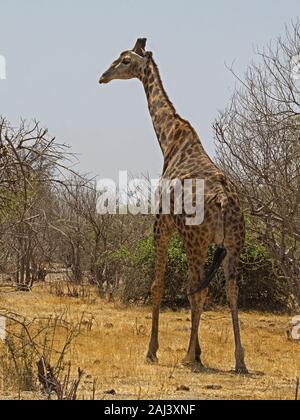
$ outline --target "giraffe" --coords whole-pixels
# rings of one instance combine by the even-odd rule
[[[144,87],[153,124],[164,159],[163,179],[173,180],[200,179],[205,180],[205,215],[203,223],[197,226],[188,226],[184,215],[178,215],[171,211],[170,215],[159,213],[156,217],[154,228],[156,262],[155,277],[151,292],[153,306],[151,339],[147,356],[147,363],[158,363],[157,353],[159,349],[159,324],[160,310],[165,284],[164,280],[167,262],[168,245],[175,231],[179,234],[186,250],[188,262],[188,296],[191,308],[192,318],[191,336],[187,354],[183,361],[184,365],[191,367],[194,372],[202,372],[204,368],[201,358],[201,349],[199,339],[199,331],[200,321],[208,293],[208,286],[222,264],[224,268],[227,297],[232,316],[235,344],[236,373],[241,374],[248,374],[245,359],[245,354],[241,340],[238,310],[238,293],[237,278],[240,255],[245,243],[245,224],[236,186],[213,162],[205,151],[196,132],[190,123],[178,115],[163,86],[158,67],[153,57],[153,53],[145,50],[147,39],[139,37],[133,49],[123,52],[100,78],[99,84],[107,84],[113,80],[138,79]],[[211,244],[218,245],[211,269],[205,273],[205,266],[208,249]]]

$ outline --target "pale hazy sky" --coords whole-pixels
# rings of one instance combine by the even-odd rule
[[[190,121],[198,131],[207,150],[213,155],[214,149],[211,125],[219,110],[225,106],[235,82],[223,63],[231,64],[236,59],[236,68],[241,72],[253,57],[253,46],[263,45],[284,31],[284,25],[300,15],[300,0],[208,0],[108,0],[0,0],[0,55],[5,55],[7,62],[7,81],[0,81],[0,113],[16,125],[20,117],[40,120],[60,142],[66,142],[72,146],[73,151],[80,154],[80,169],[105,178],[116,177],[119,170],[127,170],[135,174],[148,172],[156,177],[161,171],[162,159],[148,112],[144,92],[138,81],[117,82],[101,88],[97,83],[99,76],[122,51],[132,47],[137,37],[148,36],[148,48],[153,51],[166,88],[179,113]]]

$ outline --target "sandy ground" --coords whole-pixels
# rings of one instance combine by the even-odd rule
[[[202,374],[193,374],[190,369],[181,366],[180,362],[184,357],[188,342],[190,329],[190,315],[188,311],[173,312],[164,310],[161,317],[159,364],[154,366],[146,365],[145,358],[151,324],[151,308],[127,308],[118,303],[108,303],[94,296],[83,299],[60,297],[49,294],[48,286],[42,286],[29,293],[0,293],[0,311],[4,308],[27,317],[44,317],[65,312],[71,322],[77,322],[83,312],[87,323],[92,322],[92,328],[86,329],[71,345],[68,355],[74,369],[81,368],[87,373],[80,389],[80,398],[90,398],[94,381],[96,381],[96,399],[106,400],[115,399],[142,399],[146,400],[161,399],[229,399],[233,400],[254,399],[276,399],[295,400],[296,378],[300,376],[300,343],[289,341],[286,336],[286,327],[292,317],[253,313],[241,313],[241,326],[248,367],[250,371],[250,376],[238,376],[233,373],[234,361],[233,336],[229,311],[223,310],[204,313],[201,325],[201,339],[203,355],[203,362],[207,368]],[[0,364],[0,399],[39,399],[44,398],[40,392],[20,392],[13,386],[8,387]],[[5,350],[3,342],[0,346],[0,355],[5,358]],[[60,336],[56,341],[63,340]]]

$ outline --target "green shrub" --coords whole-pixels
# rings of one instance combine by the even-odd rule
[[[272,265],[268,258],[267,252],[257,239],[249,234],[246,240],[246,244],[243,252],[238,283],[240,288],[239,303],[241,309],[253,310],[284,311],[289,308],[291,290],[288,282],[275,277]],[[150,290],[154,278],[155,252],[153,236],[149,235],[145,239],[138,243],[134,252],[127,252],[125,248],[118,253],[124,267],[122,291],[122,300],[127,303],[150,303]],[[163,305],[174,310],[189,306],[187,295],[187,257],[180,239],[176,234],[171,241],[168,254],[168,264],[165,278],[166,288],[163,300]],[[211,284],[208,302],[209,307],[221,306],[226,305],[225,279],[222,269]],[[211,265],[215,248],[211,247],[208,253],[207,268]]]
[[[252,310],[282,312],[290,310],[291,285],[285,279],[279,279],[275,276],[272,264],[268,257],[267,251],[255,237],[250,234],[247,234],[245,247],[242,254],[238,283],[239,287],[239,308],[247,310]],[[223,270],[220,271],[210,286],[210,295],[209,302],[213,305],[226,305],[225,280]],[[208,262],[211,263],[212,259],[212,253],[210,250]]]

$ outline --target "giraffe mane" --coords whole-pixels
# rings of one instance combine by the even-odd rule
[[[176,117],[190,129],[194,132],[197,137],[198,137],[196,130],[193,127],[190,122],[185,119],[178,114],[174,105],[166,91],[162,80],[159,68],[154,58],[152,53],[149,54],[149,58],[153,65],[156,71],[158,79],[159,84],[165,95],[166,100],[167,100],[169,105],[170,105],[174,112],[174,116]],[[200,138],[199,141],[201,143]]]

